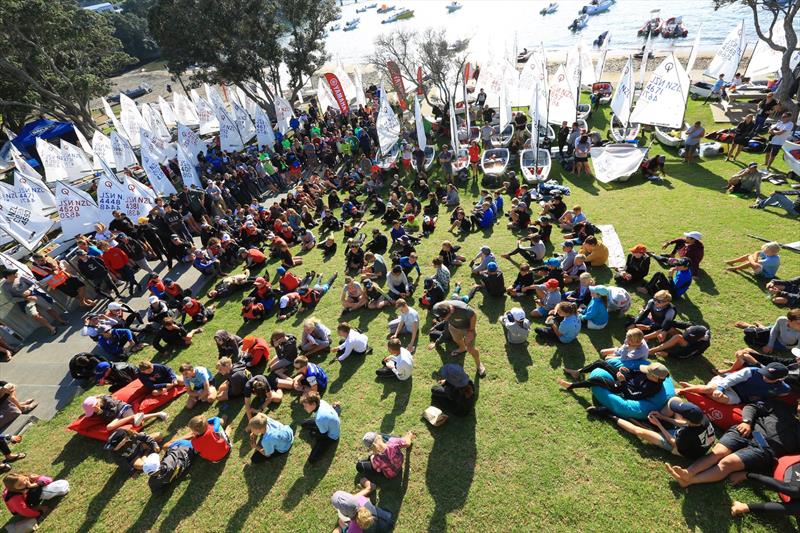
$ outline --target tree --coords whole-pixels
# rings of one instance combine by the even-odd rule
[[[754,26],[758,37],[772,49],[782,53],[782,60],[780,74],[782,81],[776,93],[776,98],[783,108],[792,113],[793,117],[797,118],[798,108],[797,100],[800,96],[800,63],[792,69],[791,60],[798,48],[798,33],[794,24],[795,18],[800,10],[800,1],[754,0],[715,0],[715,9],[736,4],[742,4],[750,8],[753,15]],[[780,23],[785,37],[785,44],[777,42],[776,27]]]
[[[132,60],[123,52],[120,42],[113,35],[113,29],[105,17],[79,8],[73,0],[3,0],[0,4],[0,47],[0,77],[5,78],[0,96],[0,109],[24,110],[26,114],[40,114],[49,115],[63,121],[71,121],[87,136],[91,137],[94,127],[90,106],[91,99],[106,94],[109,89],[107,78]]]
[[[145,62],[157,58],[160,52],[157,44],[150,34],[147,21],[134,13],[124,12],[121,13],[112,12],[104,14],[115,28],[114,35],[119,39],[123,46],[124,52],[135,58],[140,62]]]
[[[418,88],[417,75],[417,68],[421,67],[424,74],[431,83],[437,88],[442,105],[447,108],[463,80],[461,74],[466,64],[468,41],[450,42],[446,39],[445,30],[426,29],[421,35],[414,31],[399,29],[387,35],[382,35],[376,38],[370,61],[381,73],[387,79],[391,78],[387,67],[388,61],[394,61],[398,66],[402,77],[413,86]],[[429,92],[424,91],[425,99],[430,105]]]
[[[289,69],[292,100],[309,76],[325,60],[323,41],[325,26],[339,14],[333,0],[158,0],[149,13],[150,31],[160,46],[170,72],[179,75],[190,70],[194,81],[233,84],[242,89],[246,95],[266,108],[270,107],[276,94],[281,93],[280,65],[285,62]]]

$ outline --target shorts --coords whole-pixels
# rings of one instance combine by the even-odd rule
[[[736,392],[732,389],[726,389],[722,392],[728,399],[731,404],[738,404],[742,403],[740,398]],[[716,386],[725,377],[717,375],[710,380],[708,384]]]
[[[699,148],[699,144],[694,144],[692,145],[685,145],[685,156],[694,155],[698,154]]]
[[[662,434],[661,439],[658,445],[663,449],[671,452],[675,455],[679,455],[676,448],[673,447]],[[669,429],[668,432],[672,437],[674,439],[677,433],[677,429]]]
[[[775,463],[775,457],[771,450],[758,447],[752,440],[741,436],[734,426],[723,435],[718,442],[733,452],[743,463],[747,472],[754,472],[766,475],[772,475]]]
[[[277,358],[274,363],[271,364],[271,370],[273,371],[293,366],[293,361],[288,359],[282,358]]]
[[[454,327],[448,324],[448,329],[450,334],[452,338],[456,344],[463,344],[468,347],[474,347],[475,333],[471,333],[466,330],[454,328]]]
[[[37,297],[36,301],[25,300],[24,307],[26,314],[33,317],[40,315],[40,310],[45,311],[49,311],[53,309],[52,305],[41,297]]]
[[[59,291],[68,296],[73,298],[77,297],[80,289],[84,284],[78,279],[74,277],[68,277],[66,281],[57,287]]]
[[[547,316],[550,310],[544,307],[545,306],[540,306],[535,309],[536,313],[537,312],[542,316]]]
[[[782,148],[782,145],[774,144],[768,144],[766,148],[766,153],[773,156],[778,154]]]
[[[578,163],[584,163],[588,161],[588,157],[579,156],[575,156],[575,162]]]

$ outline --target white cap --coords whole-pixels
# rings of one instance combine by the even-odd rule
[[[158,296],[154,295],[151,295],[148,299],[148,303],[152,305],[153,304],[159,301],[159,300]],[[109,307],[110,309],[110,306]]]
[[[289,300],[288,296],[284,295],[280,297],[279,305],[281,309],[288,307]]]
[[[800,347],[794,347],[796,348],[792,348],[791,352],[796,358],[800,359]]]
[[[142,467],[143,472],[149,475],[154,473],[158,471],[160,467],[160,457],[158,453],[152,453],[145,457]]]
[[[509,312],[509,314],[513,317],[515,321],[519,321],[524,319],[525,317],[525,313],[523,309],[519,308],[512,308]]]
[[[689,232],[685,232],[684,235],[685,237],[692,238],[699,241],[702,241],[702,234],[699,232],[695,231],[691,231]]]
[[[117,311],[122,310],[122,304],[118,302],[111,302],[110,304],[109,302],[107,309],[110,311]]]

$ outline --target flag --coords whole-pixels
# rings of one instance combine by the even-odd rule
[[[405,94],[404,83],[398,65],[393,61],[387,61],[387,68],[390,76],[391,82],[397,94],[398,100],[401,110],[407,110],[407,104],[405,100]]]
[[[324,77],[337,104],[342,114],[346,115],[349,114],[349,108],[348,99],[336,75],[332,73],[325,73]]]
[[[417,93],[420,97],[424,95],[423,81],[422,68],[421,66],[417,68]]]

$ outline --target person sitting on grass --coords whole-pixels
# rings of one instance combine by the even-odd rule
[[[673,357],[681,359],[687,359],[702,354],[710,345],[711,335],[710,331],[707,327],[700,325],[691,325],[683,330],[683,332],[674,327],[668,332],[659,332],[655,338],[659,343],[649,350],[649,354],[661,357]]]
[[[341,300],[343,311],[354,311],[366,306],[367,304],[367,296],[361,284],[350,276],[346,276],[344,280],[344,286],[342,291]]]
[[[153,453],[158,453],[160,449],[159,443],[162,438],[160,433],[155,433],[151,436],[143,432],[138,432],[125,428],[120,428],[113,431],[104,445],[104,449],[109,452],[114,461],[129,472],[135,474],[142,470],[145,457]]]
[[[523,344],[527,342],[530,331],[530,321],[526,318],[524,310],[517,308],[513,308],[502,316],[501,322],[504,328],[506,339],[509,344]]]
[[[730,266],[725,270],[728,272],[734,272],[748,269],[752,269],[754,275],[761,278],[770,279],[775,278],[780,265],[780,244],[776,242],[770,242],[762,245],[760,250],[725,262]]]
[[[388,325],[390,338],[399,339],[400,335],[405,333],[410,334],[410,339],[407,348],[412,354],[415,350],[419,331],[419,315],[417,311],[408,305],[407,301],[401,298],[395,301],[395,307],[398,312],[398,317],[390,321]]]
[[[746,167],[728,179],[725,190],[726,193],[747,194],[754,194],[757,198],[761,197],[761,189],[762,179],[764,175],[759,171],[757,162],[752,162]]]
[[[304,320],[303,325],[300,342],[300,348],[301,354],[309,357],[317,353],[329,350],[331,343],[330,329],[326,326],[316,317],[312,316]]]
[[[743,471],[764,474],[773,474],[776,458],[800,453],[800,423],[796,418],[796,407],[777,402],[764,403],[758,402],[744,406],[742,410],[742,422],[730,428],[712,448],[710,454],[703,456],[687,468],[666,464],[667,473],[683,488],[696,484],[712,483],[724,480],[733,474]]]
[[[592,330],[597,330],[602,329],[608,324],[609,318],[606,300],[606,297],[597,292],[598,286],[590,286],[590,290],[591,300],[587,307],[581,312],[578,313],[583,327]]]
[[[639,366],[637,370],[622,366],[618,368],[603,360],[598,360],[592,366],[592,370],[599,368],[606,371],[616,379],[611,379],[603,377],[590,377],[585,380],[575,381],[571,383],[563,379],[558,380],[559,385],[566,390],[573,390],[579,388],[601,387],[625,399],[638,401],[654,397],[664,391],[664,382],[670,375],[669,370],[663,365],[659,363],[653,363]]]
[[[337,248],[337,244],[332,236],[329,236],[321,243],[316,247],[322,251],[322,255],[325,260],[332,258],[336,255]]]
[[[566,272],[573,267],[575,258],[577,253],[574,249],[574,243],[569,240],[562,242],[562,254],[553,254],[560,259],[560,267],[562,271]]]
[[[681,389],[676,390],[677,394],[695,393],[710,397],[718,403],[733,405],[767,400],[771,398],[788,395],[792,388],[784,381],[788,374],[788,368],[782,363],[774,362],[764,366],[746,367],[725,375],[717,375],[706,385],[693,385],[680,381]]]
[[[400,341],[397,337],[393,337],[388,340],[387,345],[389,356],[385,357],[382,362],[382,367],[376,370],[376,376],[379,378],[395,378],[401,381],[405,381],[411,378],[413,369],[413,356],[410,350],[403,348]]]
[[[592,299],[592,294],[589,288],[595,285],[595,281],[591,274],[587,272],[583,272],[578,278],[579,282],[579,286],[576,290],[565,292],[563,300],[573,302],[580,307],[588,306]]]
[[[241,361],[235,363],[228,357],[223,357],[218,360],[216,367],[221,377],[222,381],[218,388],[218,392],[216,400],[220,402],[240,398],[244,395],[244,391],[246,384],[252,376],[245,363]]]
[[[402,437],[389,437],[385,439],[383,435],[375,432],[367,432],[362,439],[363,446],[371,453],[368,458],[356,461],[356,469],[358,473],[368,476],[379,474],[388,479],[394,478],[402,472],[404,462],[403,449],[410,448],[416,436],[413,431],[409,431]]]
[[[442,379],[431,388],[431,405],[438,408],[446,414],[441,419],[440,425],[447,420],[448,414],[462,417],[467,416],[473,411],[476,401],[474,384],[461,366],[454,363],[449,363],[442,366],[439,372]]]
[[[615,281],[619,284],[630,283],[632,284],[641,282],[648,276],[650,265],[650,256],[646,253],[648,252],[646,246],[642,244],[638,244],[630,249],[626,259],[625,267],[616,271],[614,275]]]
[[[608,348],[600,350],[600,354],[606,359],[617,358],[624,363],[628,361],[642,360],[647,357],[649,350],[643,331],[636,327],[627,329],[624,342],[619,348]]]
[[[536,293],[536,297],[535,302],[537,307],[530,312],[530,315],[535,318],[547,317],[561,301],[561,295],[559,282],[553,279],[549,279],[543,285],[537,285],[535,289]]]
[[[182,363],[179,368],[182,378],[183,384],[187,390],[187,397],[186,408],[191,409],[199,402],[205,402],[211,404],[215,401],[218,392],[211,382],[211,374],[205,367],[199,366],[195,367],[190,363]]]
[[[769,282],[766,287],[771,294],[772,302],[776,305],[785,305],[793,308],[800,307],[800,275],[798,277],[786,280],[780,280],[774,279]]]
[[[586,255],[579,253],[574,255],[574,257],[571,265],[568,269],[563,269],[563,275],[564,285],[569,284],[580,279],[581,274],[587,273]]]
[[[675,298],[679,297],[686,293],[690,287],[693,279],[690,268],[691,263],[688,258],[684,257],[679,259],[674,260],[674,266],[669,270],[670,278],[661,272],[656,272],[646,284],[642,287],[637,288],[637,292],[644,295],[654,295],[657,291],[666,290]]]
[[[115,398],[110,395],[103,395],[99,396],[88,396],[82,403],[83,412],[86,417],[98,416],[104,422],[106,422],[106,430],[110,432],[118,428],[130,425],[136,428],[140,428],[144,422],[154,419],[167,420],[168,416],[165,412],[152,413],[148,414],[140,413],[135,413],[132,406]]]
[[[182,301],[181,310],[184,313],[183,317],[184,321],[187,316],[191,318],[192,323],[199,325],[204,324],[213,318],[215,313],[215,305],[210,305],[207,307],[196,299],[190,296],[185,296]]]
[[[267,311],[262,303],[258,301],[253,297],[247,297],[242,301],[242,305],[240,313],[244,322],[258,321],[265,320],[267,313]]]
[[[609,252],[608,247],[591,234],[583,242],[580,251],[585,257],[586,262],[593,267],[599,267],[604,266],[608,262]]]
[[[339,401],[331,404],[321,399],[319,394],[313,390],[304,394],[300,400],[301,405],[306,412],[315,416],[300,423],[303,429],[309,429],[313,440],[312,449],[307,461],[312,464],[320,460],[326,451],[337,444],[340,434],[340,413],[341,409]]]
[[[411,297],[414,288],[403,271],[401,265],[394,265],[387,277],[386,287],[388,291],[387,296],[390,301],[393,302],[401,298],[405,299]]]
[[[246,382],[243,392],[245,412],[249,420],[256,414],[264,410],[272,403],[280,404],[283,397],[283,392],[278,386],[278,378],[274,375],[267,376],[259,375],[254,375]],[[253,397],[255,397],[255,403]]]
[[[394,530],[395,518],[390,511],[372,504],[368,498],[377,486],[364,477],[360,481],[360,490],[354,494],[342,491],[336,491],[331,498],[331,502],[338,514],[338,524],[332,533],[361,533],[365,531],[378,532],[388,532]]]
[[[450,268],[457,267],[466,262],[466,257],[456,253],[460,250],[460,246],[454,245],[448,240],[443,241],[439,252],[439,256],[442,260],[443,265],[449,269]]]
[[[281,423],[263,413],[256,413],[249,421],[246,427],[253,453],[250,459],[250,464],[257,464],[265,462],[278,455],[288,453],[292,446],[294,441],[293,429],[289,426]]]
[[[181,325],[177,324],[173,318],[169,317],[164,319],[162,327],[156,335],[153,341],[153,347],[161,354],[169,353],[192,345],[193,336],[202,332],[204,328],[200,327],[188,331]]]
[[[388,272],[385,261],[382,255],[371,252],[365,252],[364,259],[367,265],[361,270],[362,278],[366,277],[372,280],[379,280],[386,277]]]
[[[554,314],[549,316],[546,322],[546,326],[535,328],[536,334],[544,337],[546,341],[558,342],[566,344],[575,340],[581,329],[581,322],[577,315],[578,309],[575,303],[569,302],[560,302],[554,309]]]
[[[533,282],[537,285],[540,285],[551,279],[556,280],[562,289],[564,285],[563,278],[563,272],[560,267],[561,263],[558,258],[548,258],[543,263],[543,264],[534,271],[536,277]]]
[[[30,519],[41,520],[45,514],[51,511],[51,507],[45,503],[53,498],[65,495],[69,490],[69,483],[65,480],[59,480],[55,481],[51,478],[43,475],[33,474],[12,473],[5,476],[3,480],[4,489],[2,495],[7,509],[12,515]],[[30,527],[24,531],[31,531],[39,528],[37,523],[34,527]]]
[[[535,293],[536,284],[534,282],[534,276],[529,264],[525,263],[521,263],[518,274],[512,285],[506,288],[507,294],[512,297],[524,296],[526,294]]]
[[[470,261],[469,265],[472,270],[472,275],[477,275],[487,270],[490,262],[497,262],[489,246],[482,246],[474,258]]]
[[[148,485],[152,493],[160,493],[186,476],[191,465],[197,454],[188,441],[176,441],[166,448],[163,459],[156,453],[149,454],[144,460],[142,470],[148,477]]]
[[[736,322],[735,326],[745,330],[745,339],[748,344],[759,348],[762,353],[771,354],[776,350],[780,352],[787,351],[800,346],[800,308],[789,310],[785,316],[778,317],[770,327],[763,327],[760,323],[752,324],[740,321]]]
[[[0,434],[0,452],[3,455],[0,459],[0,474],[4,474],[8,472],[12,469],[11,463],[21,460],[28,456],[24,452],[12,453],[10,448],[10,444],[19,444],[22,440],[22,435],[8,435]]]
[[[231,449],[230,440],[231,425],[224,429],[225,421],[219,417],[207,418],[203,415],[197,415],[189,420],[188,426],[189,432],[167,443],[165,447],[169,448],[170,445],[181,442],[188,441],[191,447],[200,457],[214,463],[221,461],[227,456]]]
[[[302,393],[313,392],[323,395],[328,385],[328,377],[324,370],[314,363],[310,363],[305,356],[298,356],[295,360],[293,364],[296,374],[292,379],[277,379],[277,386],[282,389],[294,390]]]
[[[95,368],[94,378],[97,385],[109,385],[109,392],[115,392],[121,389],[136,379],[136,368],[132,365],[126,362],[116,362],[110,363],[106,361],[102,361],[97,364]]]
[[[372,353],[372,349],[368,345],[368,337],[357,329],[351,326],[346,322],[341,322],[337,328],[337,333],[342,341],[336,348],[337,360],[341,362],[351,355],[362,356]]]
[[[649,300],[637,317],[628,320],[628,327],[635,327],[641,330],[652,339],[660,333],[666,334],[673,328],[677,310],[672,303],[672,295],[666,290],[660,290]]]
[[[730,476],[731,482],[737,484],[742,481],[746,480],[755,482],[758,486],[776,491],[790,499],[787,503],[782,499],[778,502],[756,503],[745,503],[735,500],[731,506],[731,515],[735,517],[752,512],[757,514],[762,513],[772,516],[780,515],[797,516],[800,512],[800,484],[797,480],[796,465],[792,465],[793,477],[783,481],[777,479],[773,476],[750,472],[736,472]]]

